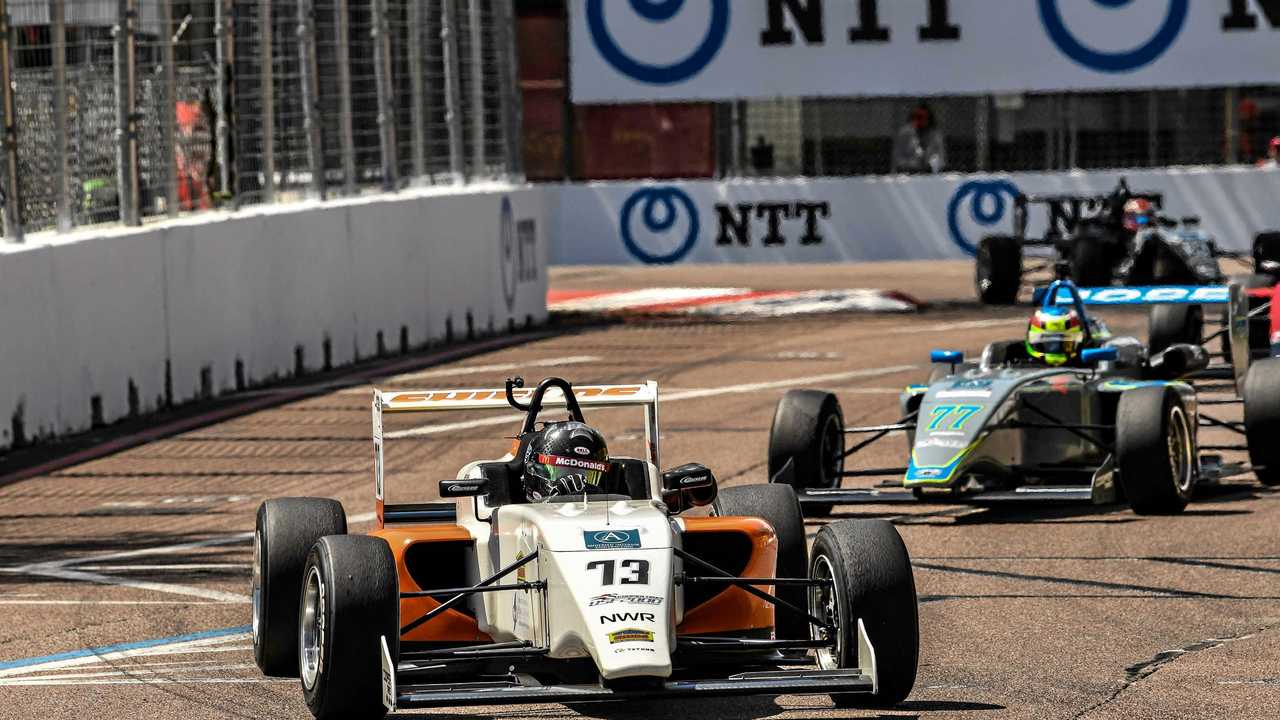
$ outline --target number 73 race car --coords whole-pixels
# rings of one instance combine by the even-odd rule
[[[1023,339],[988,344],[979,362],[966,362],[960,351],[933,351],[934,372],[928,384],[908,386],[901,399],[903,419],[888,425],[846,428],[836,396],[817,390],[790,390],[778,404],[770,434],[769,469],[772,482],[795,486],[806,512],[826,515],[835,504],[925,500],[979,504],[1034,500],[1041,501],[1111,503],[1126,500],[1135,512],[1148,515],[1183,511],[1196,484],[1253,472],[1264,485],[1280,485],[1280,357],[1250,361],[1248,301],[1241,285],[1079,289],[1069,281],[1057,281],[1039,296],[1043,306],[1073,305],[1084,329],[1083,350],[1076,361],[1054,366],[1030,356]],[[1154,352],[1135,338],[1113,337],[1102,323],[1086,314],[1086,305],[1145,305],[1162,307],[1168,304],[1226,306],[1224,364],[1213,365],[1205,344],[1217,339],[1193,333],[1198,342],[1175,342]],[[908,462],[904,467],[845,469],[844,460],[895,431],[907,435]],[[1202,445],[1198,436],[1202,426],[1240,435],[1245,442],[1232,445]],[[885,477],[898,489],[842,488],[843,479]],[[1209,410],[1243,404],[1243,422],[1215,417]],[[1220,451],[1247,451],[1251,462],[1226,462]],[[846,449],[845,435],[866,438]]]
[[[830,694],[838,705],[892,705],[906,698],[915,680],[919,645],[916,592],[907,551],[895,528],[879,520],[835,522],[821,529],[809,553],[799,504],[792,488],[780,484],[718,489],[713,473],[696,463],[659,473],[657,384],[577,387],[551,377],[529,391],[518,378],[501,390],[375,392],[373,407],[376,528],[368,535],[347,535],[344,508],[334,500],[314,498],[273,499],[259,506],[255,536],[252,595],[254,659],[267,675],[300,677],[305,700],[316,718],[378,717],[398,708],[615,700],[632,698],[762,694]],[[439,486],[440,496],[458,503],[391,504],[384,501],[383,414],[509,408],[525,412],[523,428],[512,452],[496,460],[471,462]],[[542,409],[566,408],[572,421],[583,422],[583,407],[634,407],[643,410],[647,457],[593,461],[601,473],[596,494],[557,495],[532,503],[520,479]],[[711,517],[684,516],[683,511],[710,504]]]

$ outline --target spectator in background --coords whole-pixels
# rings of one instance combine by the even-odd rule
[[[895,138],[892,161],[892,170],[896,173],[939,173],[945,168],[946,158],[944,138],[937,126],[932,110],[927,104],[920,102],[911,111],[908,122],[900,128]]]
[[[1260,168],[1276,170],[1280,168],[1280,135],[1272,138],[1269,144],[1266,158],[1257,162]]]

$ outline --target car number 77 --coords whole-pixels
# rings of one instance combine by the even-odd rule
[[[931,415],[927,430],[933,431],[941,429],[949,417],[953,416],[948,430],[962,430],[967,422],[975,415],[983,409],[983,405],[937,405],[931,411]]]

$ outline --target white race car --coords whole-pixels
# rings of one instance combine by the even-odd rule
[[[266,675],[299,676],[307,703],[316,718],[376,717],[400,708],[610,700],[643,697],[769,694],[830,694],[839,705],[893,705],[906,698],[915,681],[919,645],[917,601],[908,552],[895,529],[884,521],[854,520],[825,525],[808,551],[798,498],[786,484],[733,487],[719,493],[712,473],[696,463],[659,473],[657,383],[572,388],[564,379],[548,378],[531,391],[517,378],[504,389],[374,393],[373,409],[377,522],[370,535],[348,535],[344,510],[336,501],[317,498],[270,499],[258,509],[253,571],[253,636],[256,661]],[[440,485],[440,495],[460,502],[399,505],[384,503],[382,414],[516,407],[526,413],[520,442],[528,442],[543,407],[563,407],[580,423],[583,407],[635,406],[644,410],[646,459],[611,457],[603,495],[561,496],[529,503],[522,489],[522,453],[517,449],[498,460],[473,462]],[[683,510],[712,504],[712,517],[683,516]]]

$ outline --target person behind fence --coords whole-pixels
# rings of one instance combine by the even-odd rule
[[[945,142],[942,134],[937,126],[935,117],[930,107],[926,103],[920,102],[912,109],[907,123],[900,128],[895,138],[893,153],[893,173],[937,173],[942,171],[946,164]]]
[[[1266,158],[1258,162],[1259,167],[1265,169],[1276,170],[1280,169],[1280,134],[1270,140],[1267,153]]]

